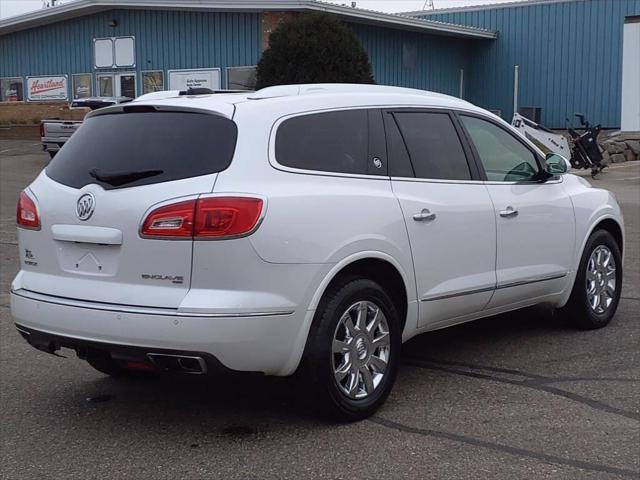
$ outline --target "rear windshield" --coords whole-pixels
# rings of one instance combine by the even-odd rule
[[[46,168],[47,175],[55,181],[76,188],[80,188],[91,183],[97,183],[106,189],[123,188],[170,181],[219,172],[230,166],[236,143],[237,127],[233,121],[219,115],[184,112],[143,112],[99,115],[86,120],[81,127],[67,142]]]

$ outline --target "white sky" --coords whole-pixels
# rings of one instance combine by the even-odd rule
[[[418,10],[422,9],[425,4],[425,0],[357,0],[357,6],[363,8],[381,11],[392,12],[396,12]],[[17,15],[42,8],[43,0],[0,0],[0,18]],[[434,8],[446,8],[480,4],[495,3],[501,3],[514,0],[433,0]],[[326,0],[334,3],[351,5],[351,0]],[[63,4],[74,0],[62,0]]]

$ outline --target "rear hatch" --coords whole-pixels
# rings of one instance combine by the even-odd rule
[[[193,243],[191,239],[151,239],[140,236],[140,226],[149,212],[168,201],[178,199],[191,199],[202,193],[211,192],[218,172],[229,167],[235,148],[237,129],[233,120],[213,112],[137,107],[114,107],[91,114],[78,131],[26,192],[36,200],[42,228],[38,231],[19,229],[20,248],[23,261],[22,287],[34,292],[79,300],[148,307],[177,308],[189,289]]]

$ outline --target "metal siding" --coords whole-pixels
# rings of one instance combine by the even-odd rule
[[[459,91],[460,69],[465,69],[465,80],[469,71],[469,56],[468,49],[469,41],[450,37],[430,35],[421,33],[356,24],[349,24],[359,38],[368,54],[373,69],[374,79],[378,84],[401,86],[429,90],[457,96]],[[403,46],[405,42],[416,45],[417,59],[415,68],[406,68],[403,64]]]
[[[496,41],[476,41],[471,52],[471,73],[467,90],[470,101],[487,108],[500,109],[507,120],[513,115],[513,66],[520,65],[519,106],[542,106],[542,122],[553,128],[564,128],[566,117],[573,117],[574,112],[582,112],[593,122],[612,128],[619,128],[621,108],[622,36],[624,16],[640,15],[640,0],[576,0],[559,3],[504,7],[472,11],[465,11],[430,14],[426,18],[499,31]]]
[[[15,76],[66,74],[99,72],[93,68],[92,38],[135,35],[136,70],[139,94],[141,91],[141,70],[162,70],[166,73],[169,69],[214,67],[221,68],[221,85],[226,86],[225,67],[256,65],[261,55],[261,17],[259,13],[228,13],[130,10],[113,10],[0,36],[0,77]],[[108,27],[107,22],[112,19],[118,19],[117,27]]]

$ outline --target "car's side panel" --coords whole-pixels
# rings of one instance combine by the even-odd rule
[[[495,222],[491,200],[484,186],[479,183],[455,183],[401,180],[393,179],[393,188],[403,211],[405,223],[410,239],[420,304],[419,326],[481,311],[490,299],[496,284],[495,269]],[[434,218],[427,221],[417,220],[413,217],[427,209]]]
[[[573,206],[566,192],[560,183],[554,181],[546,183],[526,183],[522,184],[496,183],[487,185],[495,207],[495,215],[497,226],[497,258],[496,265],[497,289],[487,308],[498,307],[533,297],[562,292],[566,283],[566,278],[574,270],[573,255],[575,244],[575,235]],[[517,212],[517,215],[505,216],[510,209]]]

